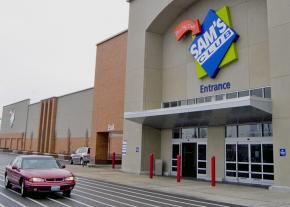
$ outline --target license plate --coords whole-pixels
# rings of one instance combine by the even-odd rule
[[[52,192],[60,191],[60,186],[52,186],[51,189]]]

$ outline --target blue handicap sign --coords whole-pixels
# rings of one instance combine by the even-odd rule
[[[282,157],[286,156],[286,149],[284,148],[280,148],[280,156]]]

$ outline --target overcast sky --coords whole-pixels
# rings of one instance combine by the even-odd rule
[[[96,53],[95,44],[123,30],[127,29],[128,25],[129,4],[124,0],[0,0],[0,118],[2,115],[2,106],[10,104],[30,97],[32,103],[37,102],[47,97],[57,96],[91,87],[94,85],[95,57]]]

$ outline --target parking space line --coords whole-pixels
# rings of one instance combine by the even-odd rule
[[[27,197],[25,198],[33,202],[38,204],[39,205],[43,207],[50,207],[46,205],[41,203],[42,202],[39,202],[31,198]]]
[[[0,203],[0,207],[6,207],[4,205]]]
[[[111,194],[105,193],[98,191],[96,191],[101,194],[107,195],[118,198],[125,200],[131,201],[136,203],[140,203],[141,204],[155,207],[159,207],[158,206],[150,204],[149,204],[142,202],[126,198],[120,196],[116,196]],[[98,196],[97,196],[94,194],[89,193],[75,189],[74,190],[74,191],[78,191],[83,193],[89,195],[96,197],[100,197]],[[86,188],[78,187],[78,188],[94,192],[97,192],[92,190]],[[113,202],[117,202],[119,201],[115,201]],[[120,203],[122,204],[121,201]],[[111,192],[113,192],[112,190]],[[127,203],[126,205],[128,205]]]
[[[80,195],[73,193],[71,194],[77,196],[78,196],[91,201],[101,204],[112,207],[118,207],[110,204],[109,204],[98,201],[95,200],[85,196]],[[130,205],[130,206],[137,207],[137,206]],[[106,199],[109,200],[111,199]]]
[[[149,201],[155,203],[163,204],[165,205],[176,206],[178,205],[171,204],[156,200],[153,200],[146,198],[136,196],[123,193],[120,193],[116,191],[112,191],[100,188],[94,187],[94,189],[98,189],[116,193],[130,197],[139,199]],[[122,199],[126,200],[130,200],[134,202],[143,204],[151,206],[156,206],[156,205],[145,203],[138,201],[122,197],[118,196],[116,196],[116,197],[120,197]],[[87,188],[83,188],[78,186],[78,188],[84,189],[88,191],[97,192],[95,191]],[[105,193],[98,191],[97,191],[98,193],[105,194],[112,196],[114,196],[115,197],[114,195]],[[204,207],[206,206],[194,205],[197,207]],[[80,184],[83,185],[85,184]]]
[[[29,207],[27,206],[12,198],[8,196],[1,192],[0,191],[0,195],[1,195],[6,198],[13,202],[22,207]]]
[[[118,188],[105,186],[105,187],[113,189],[114,189],[118,190],[114,192],[116,192],[120,191],[127,192],[138,195],[150,197],[155,198],[162,200],[163,200],[176,203],[184,204],[197,207],[205,207],[207,206],[197,204],[189,203],[181,201],[172,200],[172,199],[163,198],[156,196],[149,195],[135,192],[127,190],[121,189]],[[162,202],[162,201],[146,199],[147,198],[143,198],[141,199],[153,201],[154,202],[168,205],[173,206],[179,206],[174,204],[168,203]],[[82,185],[96,189],[100,189],[98,187],[86,184],[78,183],[78,185]],[[97,184],[95,185],[103,186],[105,185]],[[191,200],[192,202],[196,202],[195,200]],[[130,195],[126,194],[128,195],[126,196],[132,196]],[[212,203],[208,203],[206,204],[210,204]],[[88,183],[90,182],[85,182]],[[102,187],[101,189],[103,189]],[[136,197],[138,197],[137,195]]]
[[[184,200],[198,203],[205,204],[222,207],[231,207],[231,205],[223,204],[219,204],[208,201],[204,201],[186,198],[182,198],[171,195],[155,192],[150,192],[149,190],[145,189],[144,190],[128,186],[128,187],[121,185],[109,183],[91,179],[81,178],[78,177],[77,180],[83,182],[100,186],[104,186],[108,188],[114,189],[135,194],[143,195],[154,198],[162,199],[174,202],[177,202],[185,204],[192,205],[192,204],[181,201],[176,200],[168,199],[167,198],[180,199]],[[163,198],[158,196],[168,197],[166,198]],[[129,190],[124,190],[124,189],[128,189]],[[148,194],[143,194],[143,193],[147,193]],[[77,183],[80,184],[80,182]],[[115,187],[110,187],[113,186]]]
[[[27,197],[24,198],[28,200],[29,200],[43,207],[48,207],[48,206],[37,201],[31,198]],[[14,193],[20,196],[21,196],[21,194],[11,189],[8,189],[9,191]],[[4,186],[0,185],[1,187],[6,188]]]
[[[64,206],[69,207],[73,207],[69,205],[68,205],[57,200],[50,198],[46,198],[49,200],[57,203]]]
[[[65,197],[64,196],[65,199],[70,200],[82,205],[89,207],[95,207],[90,205],[89,205],[85,203],[83,203],[77,200],[71,198]]]
[[[31,198],[27,197],[24,198],[27,199],[43,207],[50,207],[46,205]],[[14,193],[20,196],[21,196],[21,194],[11,189],[8,189],[9,191]],[[0,186],[1,187],[5,189],[5,186],[1,185]],[[0,181],[3,181],[4,183],[4,180],[0,179]]]
[[[136,196],[131,195],[129,194],[125,194],[128,196],[137,198],[149,201],[156,203],[158,203],[170,206],[180,207],[181,206],[177,205],[171,203],[168,203],[156,200],[152,200],[148,198],[144,198]],[[100,189],[102,188],[95,187],[94,185],[94,187],[89,185],[83,184],[79,184],[77,185],[82,185],[90,187],[94,189]],[[207,206],[203,206],[196,204],[197,205],[190,203],[187,204],[193,206],[198,207],[205,207]],[[110,192],[114,192],[118,193],[118,191],[112,191]],[[85,189],[88,190],[90,189]],[[162,199],[165,200],[167,199]],[[169,200],[172,201],[174,200]],[[131,193],[133,193],[132,191]],[[186,204],[188,203],[185,203]]]

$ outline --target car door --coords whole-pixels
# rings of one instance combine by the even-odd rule
[[[17,171],[16,169],[13,169],[13,166],[17,166],[17,161],[18,163],[19,158],[15,158],[14,160],[8,168],[8,173],[7,171],[8,178],[11,183],[18,184],[16,179]]]
[[[10,162],[6,167],[6,171],[7,175],[6,175],[9,181],[12,182],[12,166],[15,161],[16,158]]]
[[[16,163],[17,169],[15,169],[15,178],[16,184],[19,184],[20,179],[22,175],[21,174],[22,160],[22,158],[19,158]]]

